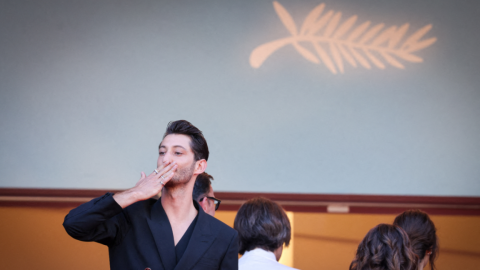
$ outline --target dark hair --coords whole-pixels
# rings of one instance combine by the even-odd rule
[[[237,213],[234,222],[234,229],[238,230],[239,238],[239,253],[243,255],[245,251],[249,251],[257,248],[261,248],[268,251],[274,251],[285,243],[288,247],[291,237],[291,229],[290,222],[285,212],[278,203],[262,197],[258,197],[249,200],[242,205]]]
[[[439,249],[435,225],[426,213],[420,210],[408,210],[395,217],[394,224],[402,228],[408,234],[412,247],[413,252],[418,256],[419,261],[423,260],[428,249],[432,252],[429,259],[431,270],[435,269],[434,261],[438,255]]]
[[[174,134],[181,134],[190,137],[191,141],[190,147],[194,153],[195,162],[202,159],[208,160],[209,154],[208,146],[202,132],[196,127],[189,122],[185,120],[178,120],[176,121],[171,121],[168,125],[165,133],[163,137],[164,139],[167,135]]]
[[[193,191],[193,200],[198,201],[203,197],[209,192],[211,184],[211,180],[215,180],[212,176],[205,172],[201,173],[202,174],[197,175]]]
[[[354,259],[350,265],[349,270],[412,270],[416,268],[416,258],[410,246],[408,235],[400,227],[386,224],[380,224],[369,231],[358,247],[356,255]]]

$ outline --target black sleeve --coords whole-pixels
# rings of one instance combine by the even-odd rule
[[[72,237],[78,240],[85,241],[95,241],[107,245],[112,245],[120,242],[128,230],[130,222],[127,214],[113,198],[113,193],[108,193],[101,197],[96,198],[89,202],[85,203],[70,211],[68,215],[65,218],[63,225],[67,233]]]

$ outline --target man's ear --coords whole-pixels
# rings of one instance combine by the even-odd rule
[[[204,211],[205,213],[207,210],[208,205],[208,200],[209,199],[205,198],[203,200],[199,202],[200,205]]]
[[[197,175],[202,173],[206,170],[207,166],[207,161],[205,159],[201,159],[201,160],[196,161],[196,164],[194,174],[198,174]]]

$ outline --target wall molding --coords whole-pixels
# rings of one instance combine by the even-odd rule
[[[239,192],[215,192],[215,196],[222,200],[220,210],[236,211],[244,201],[254,197],[261,196],[271,199],[281,204],[287,211],[302,212],[337,213],[372,214],[397,214],[408,209],[421,209],[429,214],[438,215],[480,215],[480,197],[425,196],[374,195],[334,194],[263,193]],[[119,190],[54,189],[0,188],[0,206],[20,207],[75,207],[107,192],[118,192]]]

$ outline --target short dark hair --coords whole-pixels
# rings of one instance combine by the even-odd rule
[[[193,191],[193,200],[198,201],[204,197],[205,197],[208,192],[209,192],[211,185],[211,181],[215,179],[212,176],[205,172],[201,173],[202,174],[197,175]]]
[[[181,134],[190,137],[191,141],[190,147],[191,147],[194,154],[195,161],[203,159],[208,160],[209,155],[209,151],[207,143],[204,137],[202,132],[196,127],[189,122],[185,120],[179,120],[175,121],[171,121],[168,125],[165,133],[163,139],[168,135],[173,134]]]
[[[243,255],[247,251],[257,248],[261,248],[268,251],[274,251],[285,243],[288,247],[291,237],[291,229],[290,222],[285,212],[279,204],[263,197],[258,197],[249,200],[241,206],[234,220],[234,229],[238,230],[239,238],[239,253]]]
[[[431,270],[435,270],[435,266],[434,262],[439,252],[438,239],[436,233],[436,228],[433,222],[426,213],[420,210],[408,210],[395,217],[394,224],[402,228],[408,234],[412,247],[413,252],[417,255],[420,261],[424,259],[427,250],[431,250],[431,254],[429,260]]]
[[[349,270],[412,270],[416,269],[417,265],[416,257],[411,248],[408,236],[404,230],[397,226],[386,224],[379,224],[368,232],[365,237],[359,245],[355,257],[350,265]]]

